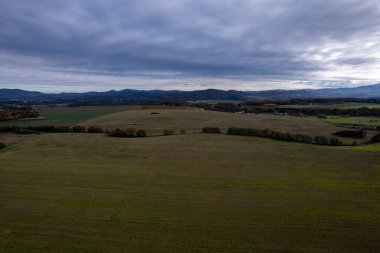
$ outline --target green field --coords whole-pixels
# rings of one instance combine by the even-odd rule
[[[194,131],[199,132],[204,126],[214,126],[219,127],[225,131],[230,127],[248,127],[264,129],[266,128],[286,132],[314,135],[328,135],[341,129],[333,125],[329,124],[323,120],[315,118],[304,118],[292,116],[282,116],[259,114],[239,114],[210,111],[199,109],[144,109],[140,110],[133,110],[116,113],[92,119],[80,123],[87,126],[94,125],[111,130],[115,128],[126,128],[130,127],[146,129],[150,133],[154,134],[159,133],[161,134],[164,129],[174,129],[178,131],[182,129],[192,132]],[[160,114],[151,114],[152,112]]]
[[[146,129],[149,135],[153,135],[162,134],[164,129],[174,129],[178,132],[183,129],[191,133],[196,132],[200,132],[204,126],[220,127],[224,132],[230,127],[237,127],[263,129],[269,129],[296,134],[305,134],[313,137],[319,135],[328,137],[332,137],[332,133],[346,129],[329,123],[334,123],[322,119],[311,117],[281,116],[265,114],[240,114],[211,111],[200,109],[166,109],[149,108],[143,109],[125,111],[91,119],[80,123],[81,125],[90,126],[94,125],[106,129],[111,130],[117,128],[127,128]],[[339,138],[343,143],[350,144],[354,141],[361,142],[365,140],[357,140],[350,138]],[[367,139],[371,138],[376,132],[368,131],[368,135]],[[152,112],[160,114],[151,114]]]
[[[380,117],[353,117],[335,116],[328,116],[326,120],[327,122],[335,124],[348,124],[357,125],[376,126],[380,126]]]
[[[283,105],[277,106],[280,108],[313,108],[332,109],[356,109],[365,107],[370,108],[380,108],[380,104],[364,103],[345,103],[341,104],[320,104],[300,105],[295,104],[287,105]]]
[[[226,135],[196,134],[130,139],[114,138],[96,134],[64,134],[36,135],[0,152],[0,252],[179,252],[354,252],[378,252],[380,248],[380,151],[366,151],[359,148],[336,148]]]
[[[362,103],[346,103],[344,104],[328,105],[325,107],[330,108],[347,109],[356,109],[365,107],[370,108],[380,108],[380,104]]]
[[[39,126],[43,125],[66,126],[71,126],[77,124],[82,121],[101,116],[117,112],[133,109],[139,108],[139,106],[89,106],[73,107],[61,106],[49,107],[45,106],[35,108],[36,111],[39,112],[41,119],[22,120],[14,121],[6,121],[0,122],[0,127],[5,126]]]

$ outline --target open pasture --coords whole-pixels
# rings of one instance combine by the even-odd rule
[[[200,132],[203,127],[208,126],[220,127],[224,132],[230,127],[254,128],[261,129],[269,129],[296,134],[305,134],[313,137],[317,135],[322,135],[328,137],[333,133],[343,129],[327,122],[322,119],[308,117],[282,116],[262,114],[244,114],[217,112],[200,109],[159,109],[150,108],[146,109],[125,111],[104,116],[79,123],[88,126],[94,125],[106,129],[111,130],[115,128],[134,128],[147,130],[149,135],[162,134],[164,129],[173,129],[178,132],[183,129],[189,132]],[[349,138],[340,138],[344,143],[352,143],[353,139]]]
[[[380,126],[380,117],[354,117],[334,116],[328,116],[326,120],[327,122],[335,124],[359,125],[372,126]]]
[[[366,151],[356,147],[340,148],[274,141],[260,138],[204,134],[195,134],[135,139],[112,138],[101,134],[63,134],[39,134],[0,151],[0,252],[14,253],[25,252],[174,252],[282,252],[351,253],[377,252],[380,248],[380,151]]]
[[[299,105],[295,104],[285,105],[281,105],[277,107],[282,108],[312,108],[331,109],[356,109],[365,107],[370,108],[375,108],[373,109],[380,108],[380,104],[366,103],[342,103],[340,104],[319,104]]]
[[[64,126],[71,126],[83,121],[93,118],[117,112],[133,109],[140,108],[139,106],[129,106],[84,106],[76,107],[58,106],[50,107],[46,106],[42,106],[34,108],[40,115],[40,117],[35,119],[12,121],[6,121],[0,122],[0,127],[5,126],[41,126],[45,125]]]

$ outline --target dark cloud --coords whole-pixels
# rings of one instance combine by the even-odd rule
[[[145,0],[13,0],[0,2],[0,85],[4,87],[27,85],[56,87],[56,91],[71,86],[88,87],[95,84],[104,88],[124,87],[145,88],[144,82],[155,88],[210,87],[231,88],[252,89],[322,86],[335,83],[345,83],[349,85],[372,82],[380,78],[379,68],[380,50],[380,3],[376,0],[312,0],[308,1],[292,0],[165,0],[161,1]]]

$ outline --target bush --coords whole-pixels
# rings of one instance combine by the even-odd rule
[[[262,130],[252,129],[238,128],[234,127],[230,127],[227,131],[228,136],[229,135],[236,135],[253,136],[267,138],[275,139],[279,140],[295,142],[310,143],[314,142],[313,141],[312,137],[306,135],[298,134],[295,135],[288,133],[279,132],[267,129]]]
[[[70,127],[60,126],[62,127],[55,127],[55,131],[54,132],[62,133],[67,132],[71,132],[71,131]]]
[[[2,149],[6,147],[6,145],[5,144],[0,142],[0,149]]]
[[[180,130],[180,134],[186,134],[186,130]]]
[[[165,129],[163,133],[165,135],[174,135],[175,134],[175,130],[169,129]]]
[[[146,137],[147,135],[146,131],[141,129],[137,131],[133,128],[130,128],[123,130],[119,128],[117,128],[107,134],[110,136],[114,137],[118,137],[130,138],[139,137]]]
[[[146,131],[141,129],[139,130],[138,130],[136,135],[138,136],[136,137],[146,137],[147,135]]]
[[[56,127],[52,126],[47,126],[48,125],[44,126],[39,126],[33,127],[29,127],[26,129],[33,130],[40,132],[57,132]]]
[[[202,129],[202,133],[207,133],[220,134],[221,132],[220,128],[216,127],[205,127]]]
[[[116,137],[126,137],[126,132],[123,130],[119,128],[117,128],[115,129],[108,134],[109,136]]]
[[[14,132],[14,133],[21,134],[26,134],[24,135],[31,134],[38,134],[40,133],[34,130],[26,129],[19,129],[15,131]]]
[[[87,128],[87,132],[90,133],[103,133],[103,129],[99,128],[100,127],[91,126]]]
[[[136,137],[137,133],[136,129],[134,128],[128,128],[125,130],[126,136],[126,137],[131,138]]]
[[[338,139],[336,138],[331,137],[333,138],[330,138],[329,143],[329,145],[334,146],[340,146],[344,144]]]
[[[313,141],[312,137],[305,135],[299,134],[298,133],[295,137],[298,142],[307,143],[312,143]]]
[[[366,130],[364,129],[360,129],[358,130],[346,130],[340,131],[333,133],[333,135],[341,137],[359,138],[365,138],[366,136]]]
[[[6,126],[4,127],[0,127],[0,132],[12,132],[16,131],[20,129],[20,127],[10,126]]]
[[[86,132],[86,128],[82,126],[73,126],[72,129],[73,132],[77,132],[82,133]]]
[[[380,142],[380,133],[375,135],[371,138],[370,142],[372,143],[376,143]]]
[[[323,136],[315,136],[314,141],[315,144],[322,145],[328,145],[328,143],[329,143],[327,138]]]

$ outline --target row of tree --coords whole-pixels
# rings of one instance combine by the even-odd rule
[[[216,127],[205,127],[202,129],[202,133],[207,133],[220,134],[221,132],[220,128]]]
[[[104,130],[98,127],[92,126],[87,128],[82,126],[67,127],[63,126],[58,127],[52,126],[21,127],[11,126],[13,127],[0,127],[0,132],[11,132],[23,134],[34,134],[42,132],[59,133],[67,132],[90,133],[102,133],[106,132],[109,136],[116,137],[124,137],[128,138],[139,137],[147,137],[147,132],[142,129],[137,130],[133,128],[122,129],[118,128],[110,132]],[[230,127],[227,131],[227,135],[237,135],[261,137],[293,142],[297,142],[322,145],[340,146],[344,144],[338,139],[333,137],[329,138],[322,136],[315,136],[313,139],[311,136],[300,134],[291,134],[267,129],[261,130],[263,129],[244,128]],[[336,132],[335,135],[342,137],[361,138],[365,138],[365,130],[362,129],[357,131],[344,131]],[[222,133],[221,129],[217,127],[204,127],[201,133],[207,133],[218,134]],[[372,137],[369,142],[374,143],[380,142],[380,133]],[[176,130],[170,129],[165,129],[162,135],[174,135]],[[4,143],[0,143],[0,149],[5,147]],[[181,130],[180,133],[185,134],[186,130]],[[355,141],[352,145],[356,145]]]
[[[18,109],[6,109],[2,111],[0,111],[0,121],[18,120],[21,119],[30,118],[34,118],[39,117],[39,113],[28,108],[22,108]]]
[[[27,127],[9,126],[0,127],[0,132],[9,132],[21,134],[36,134],[45,132],[48,133],[63,133],[67,132],[80,133],[106,133],[110,136],[115,137],[125,137],[129,138],[136,137],[146,137],[147,135],[146,130],[140,129],[131,128],[123,129],[117,128],[111,131],[105,130],[101,128],[94,126],[85,127],[83,126],[75,126],[71,127],[63,126],[31,126]],[[163,135],[173,135],[177,132],[173,129],[163,129]],[[180,134],[185,134],[187,130],[180,130]]]
[[[68,126],[32,126],[26,127],[10,126],[6,126],[4,127],[0,127],[0,132],[10,132],[24,134],[32,134],[41,132],[58,133],[70,132],[89,133],[104,133],[103,129],[95,126],[86,127],[80,126],[66,127]]]
[[[110,136],[115,137],[131,138],[138,137],[146,137],[147,135],[146,131],[142,129],[136,130],[135,128],[131,128],[123,129],[117,128],[107,134]]]
[[[131,128],[123,129],[117,128],[108,133],[109,136],[114,137],[123,137],[127,138],[140,137],[147,137],[147,133],[145,130],[141,129],[137,130],[135,128]],[[175,135],[176,133],[177,132],[173,129],[164,129],[163,131],[163,135],[167,136],[170,135]],[[185,134],[186,132],[186,130],[180,130],[180,134]]]
[[[306,108],[308,107],[302,108],[285,108],[277,107],[277,104],[272,104],[272,106],[265,105],[255,106],[248,103],[219,103],[215,104],[203,103],[198,103],[197,106],[204,109],[209,110],[224,112],[233,112],[231,113],[240,112],[248,113],[265,114],[285,114],[299,116],[301,115],[306,116],[322,116],[326,115],[333,116],[365,116],[380,117],[380,108],[370,108],[366,107],[358,108],[347,109],[329,108]]]
[[[227,135],[238,135],[251,136],[267,138],[286,141],[295,142],[307,143],[311,144],[326,145],[339,146],[344,144],[338,139],[333,137],[327,138],[324,136],[315,136],[313,139],[311,136],[300,134],[295,134],[285,133],[267,129],[261,130],[260,129],[244,128],[230,127],[227,131]]]
[[[333,135],[340,137],[358,138],[366,138],[366,130],[362,128],[363,129],[355,130],[344,130],[333,133]]]
[[[370,142],[373,143],[379,143],[380,141],[380,133],[375,135],[371,138]]]

